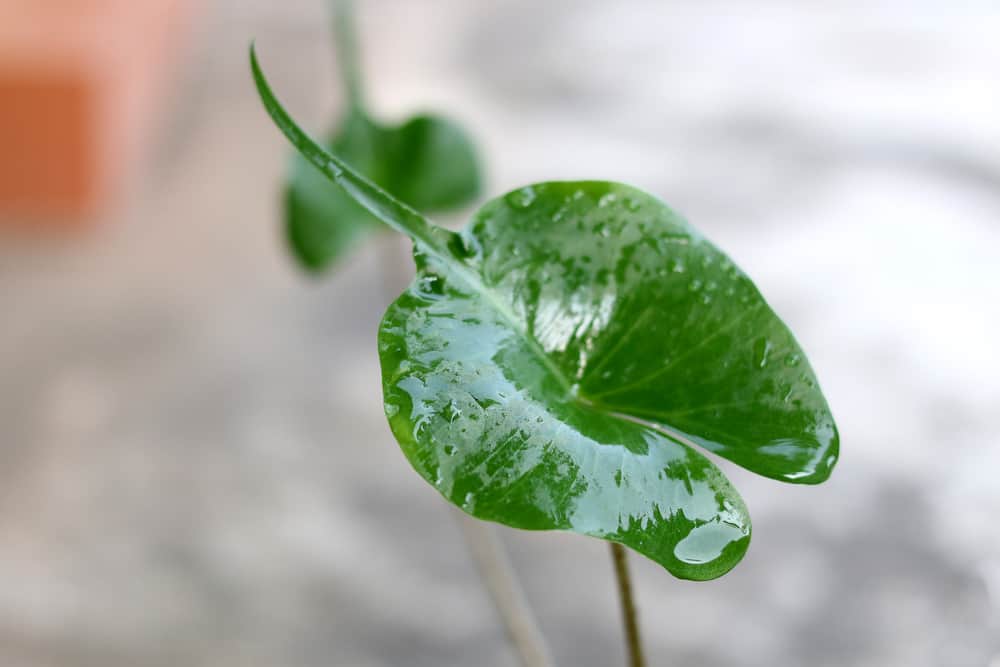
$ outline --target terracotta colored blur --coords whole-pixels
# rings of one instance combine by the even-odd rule
[[[171,43],[180,27],[189,0],[0,0],[0,220],[58,221],[62,224],[78,224],[106,206],[122,185],[153,120],[158,93],[169,70],[169,59],[176,49]]]

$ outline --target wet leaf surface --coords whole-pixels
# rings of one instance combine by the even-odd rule
[[[285,113],[271,93],[254,58],[255,79],[268,112],[305,157],[378,218],[414,239],[418,273],[411,287],[389,307],[378,334],[386,412],[394,434],[414,468],[446,498],[473,516],[525,529],[565,529],[626,544],[682,578],[709,579],[727,572],[742,558],[750,541],[750,520],[742,500],[719,469],[699,451],[702,447],[757,473],[790,482],[819,483],[828,477],[838,455],[838,438],[833,419],[802,349],[743,272],[659,200],[630,186],[606,182],[542,183],[520,189],[487,203],[460,235],[437,227],[313,143]]]

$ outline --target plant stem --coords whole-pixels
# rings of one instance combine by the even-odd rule
[[[522,667],[555,667],[550,651],[500,538],[494,526],[473,518],[456,508],[450,507],[481,579],[501,619]],[[379,238],[378,251],[379,276],[386,302],[396,299],[406,280],[399,268],[409,264],[397,256],[399,252],[398,237]]]
[[[634,601],[630,574],[627,559],[627,551],[622,545],[612,542],[610,546],[618,587],[629,667],[645,667],[645,659],[643,653],[638,622],[638,616]]]
[[[523,667],[550,667],[554,665],[548,648],[507,555],[494,527],[471,517],[456,508],[452,508],[467,544],[474,558],[479,573],[504,623],[508,635],[519,657]]]
[[[332,0],[333,24],[333,29],[337,60],[341,81],[348,104],[353,111],[363,111],[363,90],[355,16],[353,0]]]

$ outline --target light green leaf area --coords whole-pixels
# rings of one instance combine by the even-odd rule
[[[354,109],[347,115],[335,137],[325,143],[327,149],[355,167],[358,171],[395,195],[405,199],[422,211],[443,211],[466,205],[477,197],[480,189],[480,171],[473,146],[461,128],[446,118],[426,114],[413,117],[399,127],[384,127],[376,124],[361,111]],[[322,272],[348,253],[359,242],[384,225],[297,153],[293,158],[285,191],[285,227],[289,246],[303,268],[313,272]]]
[[[254,75],[265,107],[294,146],[373,215],[414,239],[417,275],[411,286],[388,308],[378,333],[385,407],[393,434],[416,471],[449,500],[471,515],[522,529],[571,531],[621,543],[653,559],[678,577],[700,580],[722,576],[742,558],[750,541],[750,520],[744,503],[706,450],[762,475],[789,482],[815,484],[827,479],[838,457],[838,437],[833,418],[802,349],[742,271],[659,200],[632,187],[610,182],[540,183],[486,203],[460,235],[436,226],[309,140],[276,101],[254,59]]]

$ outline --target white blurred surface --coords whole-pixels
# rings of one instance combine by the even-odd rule
[[[893,0],[818,5],[779,0],[753,2],[373,0],[361,5],[361,22],[373,105],[388,118],[426,107],[447,109],[482,140],[493,194],[539,179],[604,178],[634,183],[661,196],[736,258],[798,335],[823,383],[842,432],[842,459],[830,482],[820,487],[789,487],[727,467],[754,516],[754,542],[744,563],[720,581],[683,583],[638,557],[639,598],[653,665],[983,667],[1000,656],[1000,441],[1000,354],[1000,112],[1000,11],[988,0],[951,5]],[[61,243],[0,238],[0,590],[0,665],[130,665],[513,665],[513,660],[442,501],[408,467],[389,435],[381,413],[374,333],[385,299],[376,261],[403,251],[388,241],[367,249],[327,281],[307,281],[296,273],[278,241],[277,191],[288,148],[256,103],[245,60],[251,36],[278,91],[307,127],[325,126],[337,96],[323,3],[217,0],[210,5],[158,155],[130,204],[95,237]],[[571,536],[504,532],[561,665],[621,664],[617,610],[604,544]]]

